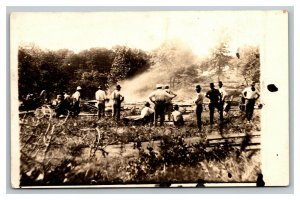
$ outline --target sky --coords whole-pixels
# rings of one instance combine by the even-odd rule
[[[13,13],[11,16],[11,34],[12,44],[18,46],[25,46],[30,44],[34,44],[43,49],[56,50],[66,48],[77,52],[95,47],[111,48],[116,45],[125,45],[134,48],[138,48],[149,51],[159,47],[164,42],[169,41],[178,40],[190,47],[197,56],[204,56],[209,54],[209,50],[213,48],[219,42],[223,40],[228,40],[230,52],[235,53],[236,49],[243,45],[258,45],[262,42],[264,27],[264,16],[265,12],[247,11],[175,11],[161,12],[163,11],[151,12],[116,12],[64,13],[60,12],[52,13]]]

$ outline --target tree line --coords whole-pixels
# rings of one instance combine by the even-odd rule
[[[112,49],[98,48],[94,48],[76,53],[67,49],[57,50],[59,51],[42,50],[36,47],[26,48],[20,46],[18,53],[18,67],[19,79],[18,83],[19,89],[19,98],[22,99],[29,93],[38,93],[44,90],[51,94],[57,94],[64,91],[73,92],[78,85],[85,89],[82,92],[85,97],[90,98],[94,98],[94,92],[100,84],[105,90],[117,82],[134,76],[146,70],[150,67],[150,61],[149,56],[146,52],[139,49],[133,49],[123,46],[119,46]]]
[[[228,48],[226,43],[221,43],[212,49],[209,56],[200,59],[194,55],[193,51],[181,44],[175,43],[165,43],[150,53],[140,49],[131,48],[124,46],[116,46],[111,49],[101,48],[93,48],[76,53],[67,49],[63,49],[55,51],[47,50],[42,50],[36,46],[24,47],[19,47],[18,53],[19,95],[19,99],[24,99],[28,93],[35,93],[39,94],[42,90],[46,90],[48,95],[52,95],[52,99],[56,94],[66,91],[71,94],[79,84],[83,89],[82,96],[89,99],[93,99],[98,86],[101,85],[103,89],[108,89],[118,82],[134,77],[143,72],[155,69],[161,73],[156,75],[168,80],[172,88],[181,87],[195,83],[204,82],[209,82],[213,79],[222,79],[226,78],[226,70],[236,70],[246,85],[252,81],[259,81],[260,71],[259,51],[258,47],[250,46],[244,47],[234,56],[230,55]],[[206,76],[204,72],[210,72]]]

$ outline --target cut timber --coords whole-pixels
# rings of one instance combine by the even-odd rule
[[[233,134],[228,137],[209,137],[208,135],[207,140],[220,140],[225,139],[238,138],[242,138],[246,136],[246,134]],[[249,134],[250,137],[260,137],[260,134],[257,132],[256,132],[252,134]]]
[[[34,113],[36,111],[34,110],[31,110],[27,111],[23,111],[19,112],[20,116],[22,114]]]
[[[223,145],[227,144],[225,145],[232,146],[238,146],[242,145],[240,143],[228,142],[219,142],[215,143],[210,143],[206,145],[210,147],[212,146]],[[245,146],[258,146],[261,144],[258,142],[254,142],[250,143],[250,142]]]
[[[93,114],[89,113],[79,113],[79,116],[97,116],[97,113]]]

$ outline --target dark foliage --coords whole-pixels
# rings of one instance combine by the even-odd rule
[[[75,91],[75,88],[79,85],[83,88],[82,95],[85,98],[94,99],[94,93],[100,84],[105,90],[110,86],[123,79],[132,77],[139,73],[143,72],[149,68],[149,57],[144,51],[136,49],[132,49],[125,47],[118,47],[113,50],[101,48],[93,48],[89,50],[85,50],[76,54],[70,50],[44,51],[35,47],[29,48],[20,47],[18,52],[19,92],[19,99],[23,101],[28,93],[39,95],[42,90],[46,90],[47,100],[54,99],[56,95],[66,91],[70,94]]]

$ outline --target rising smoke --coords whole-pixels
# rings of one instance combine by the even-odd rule
[[[122,92],[126,98],[125,99],[126,103],[149,101],[148,97],[151,92],[155,89],[156,84],[169,84],[172,77],[176,76],[176,73],[183,69],[192,65],[196,65],[199,61],[192,51],[188,46],[181,42],[177,41],[176,42],[172,41],[173,42],[167,42],[163,44],[158,48],[151,52],[151,60],[153,64],[149,70],[129,80],[126,80],[120,83],[122,86]],[[170,88],[175,92],[182,89],[180,88]],[[180,98],[179,94],[177,98]]]

